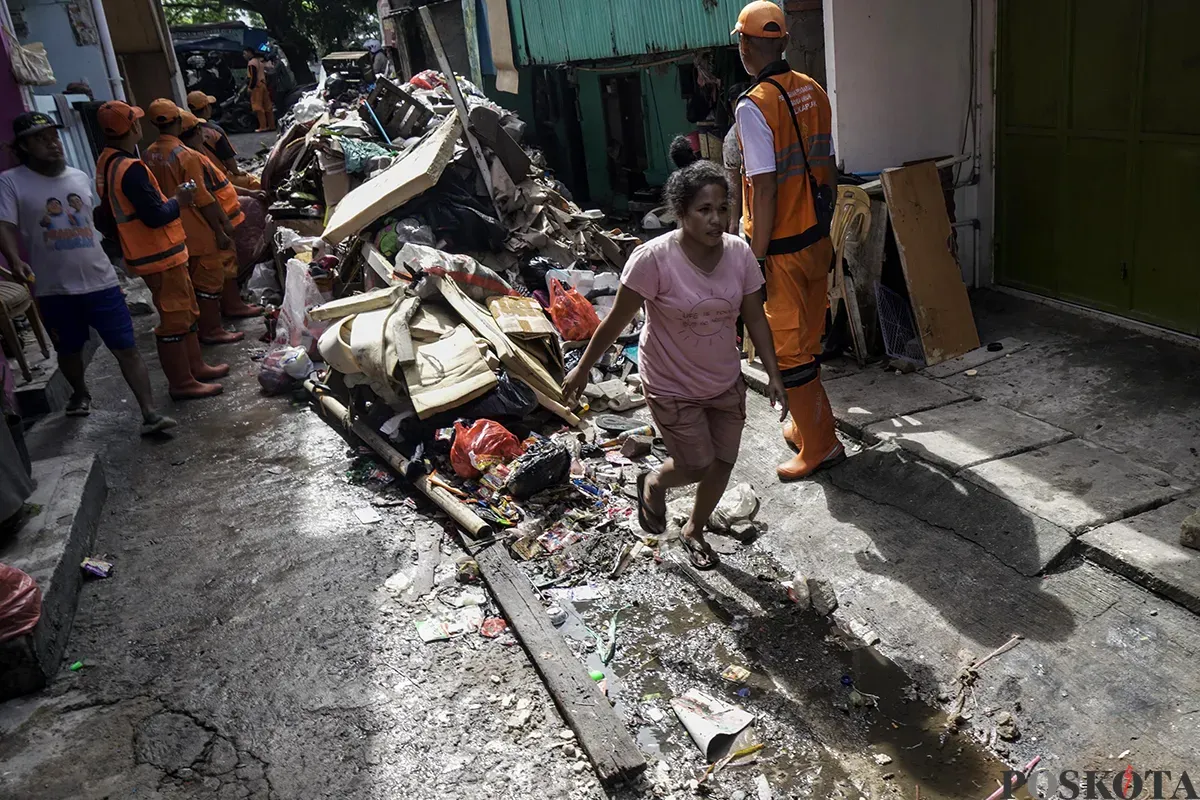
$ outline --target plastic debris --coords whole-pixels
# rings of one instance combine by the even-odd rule
[[[723,744],[727,744],[753,721],[754,715],[696,689],[691,689],[682,696],[671,700],[671,707],[695,743],[707,759],[711,760],[714,747]]]
[[[731,489],[727,491],[710,517],[709,528],[718,533],[728,533],[737,522],[753,521],[759,509],[760,504],[757,496],[750,484],[744,482],[738,484]]]
[[[446,640],[470,632],[479,631],[484,621],[484,612],[478,605],[470,605],[456,611],[424,619],[416,623],[417,632],[423,642],[427,643]]]
[[[752,674],[751,671],[743,667],[735,665],[730,665],[725,668],[721,674],[724,679],[737,683],[742,683]]]
[[[102,579],[110,577],[114,566],[112,562],[96,557],[87,557],[81,563],[81,567],[85,574],[93,576]]]
[[[353,513],[360,523],[366,525],[374,524],[382,521],[383,517],[373,507],[364,507],[366,508],[355,509]]]
[[[486,638],[494,639],[504,634],[508,629],[507,622],[502,618],[486,618],[480,626],[480,634]]]

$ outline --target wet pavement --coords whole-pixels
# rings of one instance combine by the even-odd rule
[[[85,584],[62,672],[46,693],[0,707],[0,796],[28,798],[289,798],[466,797],[690,797],[707,764],[670,709],[669,699],[695,687],[754,713],[753,736],[765,745],[750,765],[728,767],[705,781],[711,797],[755,796],[760,774],[779,797],[885,797],[966,798],[989,795],[1002,768],[966,735],[948,732],[944,714],[923,702],[903,671],[814,614],[794,607],[778,584],[785,575],[763,541],[726,557],[720,573],[755,603],[751,609],[713,600],[668,564],[639,558],[619,580],[595,579],[600,598],[576,605],[563,633],[588,668],[605,670],[610,697],[651,763],[639,786],[605,792],[564,730],[564,724],[523,651],[508,636],[493,640],[474,635],[423,645],[414,627],[438,602],[401,605],[381,588],[388,577],[414,561],[417,539],[432,535],[448,563],[461,553],[445,522],[430,507],[395,490],[354,485],[346,480],[356,452],[301,401],[260,396],[250,355],[260,344],[248,342],[219,351],[235,366],[223,397],[173,408],[182,425],[174,438],[141,442],[131,399],[108,352],[99,352],[89,371],[95,409],[88,420],[46,419],[30,432],[35,459],[80,451],[100,454],[111,487],[95,548],[117,563],[112,579]],[[591,631],[605,633],[618,613],[616,647],[610,664],[602,666]],[[731,663],[751,670],[744,684],[720,676]],[[383,522],[364,526],[352,512],[374,508]],[[139,345],[148,356],[154,343],[141,319]],[[166,396],[156,361],[149,365],[160,397]]]

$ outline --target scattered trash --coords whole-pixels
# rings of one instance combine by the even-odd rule
[[[523,449],[518,439],[499,423],[485,419],[479,419],[469,428],[461,423],[455,423],[455,435],[450,457],[455,473],[462,478],[478,478],[486,471],[499,464],[505,464],[522,454]]]
[[[71,671],[76,672],[80,671],[84,666],[84,661],[76,661],[69,665],[68,669]]]
[[[454,612],[427,618],[416,623],[417,632],[424,643],[446,640],[463,634],[480,630],[484,621],[484,612],[478,605],[469,605]]]
[[[792,580],[782,582],[782,585],[786,592],[789,600],[800,607],[801,609],[808,608],[811,604],[811,598],[808,586],[807,578],[801,573],[797,571]]]
[[[671,700],[671,708],[708,761],[714,760],[714,753],[731,744],[733,739],[754,720],[754,715],[711,696],[697,689],[691,689],[682,696]]]
[[[757,800],[773,800],[774,795],[766,776],[759,774],[755,780],[755,787],[757,796]]]
[[[996,726],[997,736],[1001,739],[1008,742],[1014,742],[1019,740],[1020,734],[1015,718],[1011,713],[1006,711],[999,714],[996,719],[997,724]]]
[[[891,756],[883,753],[878,753],[873,755],[873,759],[878,766],[885,766],[892,763],[893,760]]]
[[[968,369],[964,374],[969,377],[974,377],[978,375],[978,370],[974,369]]]
[[[361,524],[368,525],[374,524],[382,521],[383,517],[371,506],[353,510],[354,515]]]
[[[494,639],[504,634],[508,629],[507,622],[502,618],[486,618],[480,626],[480,633],[484,638]]]
[[[750,484],[742,482],[738,484],[731,489],[727,491],[710,517],[709,528],[718,533],[728,533],[737,522],[752,522],[758,511],[760,505],[759,500]]]
[[[724,679],[737,683],[742,683],[752,674],[751,671],[743,667],[735,665],[728,665],[721,674]]]
[[[81,562],[81,567],[85,574],[93,576],[97,578],[104,579],[110,577],[114,566],[112,562],[94,556],[86,558]]]
[[[813,610],[820,616],[827,616],[833,613],[838,607],[838,599],[831,583],[825,579],[807,578],[807,586]]]
[[[604,672],[601,670],[591,670],[589,673],[589,677],[596,682],[602,681],[606,677]]]
[[[863,621],[856,619],[852,619],[848,624],[851,634],[868,646],[872,646],[880,643],[880,636],[868,625]]]

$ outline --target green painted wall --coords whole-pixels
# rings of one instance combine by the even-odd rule
[[[673,64],[642,71],[641,78],[648,161],[648,168],[645,174],[647,182],[654,187],[663,185],[674,168],[669,156],[670,141],[677,135],[687,133],[696,127],[687,121],[686,102],[681,93],[678,66]]]
[[[533,67],[517,67],[519,78],[517,95],[496,90],[496,75],[484,75],[484,84],[481,88],[486,96],[498,105],[517,114],[528,125],[532,125],[534,118],[533,91]]]
[[[662,186],[673,169],[669,156],[670,142],[675,135],[688,132],[694,128],[686,119],[686,100],[681,96],[677,64],[644,70],[640,73],[648,168],[645,174],[647,182],[653,186]],[[595,204],[612,204],[622,208],[627,198],[614,196],[608,174],[605,123],[600,87],[600,73],[577,71],[581,123],[591,199]]]
[[[607,148],[602,100],[598,73],[577,71],[579,106],[583,143],[587,167],[588,181],[591,201],[595,204],[606,204],[612,201],[612,190],[607,167]]]

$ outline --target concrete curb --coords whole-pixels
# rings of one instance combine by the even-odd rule
[[[107,491],[102,465],[94,455],[47,459],[33,462],[33,473],[40,486],[28,502],[42,506],[40,512],[26,523],[0,553],[0,559],[32,576],[42,593],[42,610],[38,624],[30,634],[0,644],[0,674],[5,676],[0,686],[0,701],[41,689],[58,671],[70,634],[83,578],[79,563],[91,553]]]

